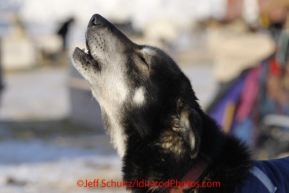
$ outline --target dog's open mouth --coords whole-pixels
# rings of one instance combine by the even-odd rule
[[[73,58],[78,60],[83,64],[87,65],[91,65],[98,70],[100,70],[100,68],[99,64],[92,56],[90,52],[90,50],[83,48],[85,49],[81,49],[77,47],[76,47],[73,54]]]

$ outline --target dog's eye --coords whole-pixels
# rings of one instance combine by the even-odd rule
[[[144,57],[140,54],[138,54],[139,57],[144,64],[147,65],[148,68],[149,66],[147,62]]]

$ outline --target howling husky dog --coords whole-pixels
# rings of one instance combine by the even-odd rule
[[[267,174],[256,167],[256,163],[251,160],[246,146],[233,136],[222,132],[214,120],[204,113],[200,107],[189,80],[170,57],[161,50],[150,46],[136,44],[132,42],[113,25],[96,13],[89,22],[86,34],[86,43],[87,51],[76,48],[73,54],[73,63],[75,67],[89,83],[93,94],[100,104],[103,118],[107,131],[111,135],[112,142],[122,160],[123,179],[129,182],[139,182],[145,180],[146,184],[141,187],[136,183],[130,187],[131,183],[127,183],[127,188],[133,192],[180,192],[184,191],[201,193],[210,192],[230,193],[240,191],[245,191],[246,186],[250,185],[251,178],[255,177],[259,184],[258,190],[272,192],[276,190],[275,180],[269,180]],[[218,187],[193,186],[179,187],[176,180],[182,181],[187,180],[199,182],[220,182]],[[171,182],[164,187],[160,182]],[[283,159],[282,164],[289,161]],[[152,182],[159,182],[152,186]],[[263,173],[266,178],[262,178]]]

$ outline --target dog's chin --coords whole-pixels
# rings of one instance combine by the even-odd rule
[[[80,63],[83,67],[86,66],[91,66],[96,69],[100,71],[100,69],[101,69],[99,64],[91,55],[89,49],[86,53],[84,49],[83,50],[77,47],[76,47],[73,53],[72,57],[75,62],[73,63]]]

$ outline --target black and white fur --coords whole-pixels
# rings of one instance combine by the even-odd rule
[[[86,34],[86,41],[88,53],[76,48],[73,54],[73,63],[76,68],[90,84],[93,95],[98,101],[101,107],[103,118],[107,131],[111,135],[112,142],[122,160],[123,179],[131,181],[137,180],[165,181],[169,179],[181,179],[193,166],[197,166],[201,163],[209,163],[209,169],[202,180],[206,181],[217,181],[221,182],[221,188],[212,188],[194,189],[190,191],[200,193],[213,192],[232,193],[236,186],[243,184],[249,172],[251,165],[251,159],[246,147],[238,139],[231,135],[223,133],[215,122],[203,112],[198,103],[194,92],[188,79],[171,58],[161,50],[154,47],[143,45],[138,45],[132,42],[113,25],[99,15],[94,15],[89,22]],[[131,192],[144,192],[156,191],[160,189],[138,188],[131,188]]]

